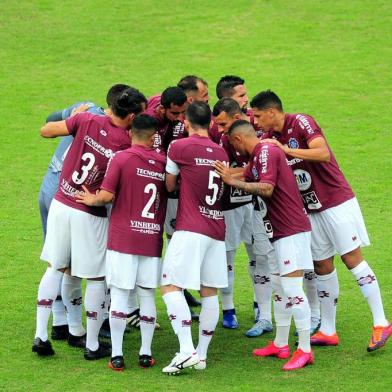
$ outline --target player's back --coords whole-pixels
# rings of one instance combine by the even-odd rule
[[[65,204],[77,209],[99,216],[106,216],[106,209],[103,207],[89,207],[75,202],[75,193],[83,190],[81,185],[85,185],[92,193],[98,190],[102,182],[107,166],[109,160],[115,152],[130,147],[131,143],[128,131],[113,124],[109,116],[93,115],[89,113],[81,113],[66,120],[67,127],[70,134],[74,136],[74,140],[65,159],[60,180],[59,189],[56,194],[55,198]]]
[[[224,240],[224,233],[225,229],[221,203],[221,198],[223,191],[223,183],[221,179],[214,169],[214,162],[217,160],[228,162],[228,158],[226,153],[222,147],[211,141],[208,137],[204,137],[197,135],[191,135],[190,137],[172,142],[169,148],[168,157],[180,167],[180,191],[179,204],[176,223],[176,230],[185,230],[203,234],[218,240]]]

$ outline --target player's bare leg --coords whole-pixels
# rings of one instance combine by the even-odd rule
[[[392,334],[392,324],[388,322],[385,316],[379,285],[376,276],[371,268],[363,258],[361,250],[359,247],[346,254],[341,256],[342,260],[353,275],[363,295],[367,301],[373,316],[373,329],[371,339],[367,349],[369,352],[374,351],[384,346],[388,339]]]
[[[201,301],[202,305],[200,314],[199,325],[199,341],[196,350],[198,354],[200,362],[194,368],[198,370],[204,370],[206,367],[207,354],[208,348],[215,331],[219,318],[219,302],[216,288],[206,287],[202,286],[200,291],[201,295]]]

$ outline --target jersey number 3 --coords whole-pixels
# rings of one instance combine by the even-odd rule
[[[83,184],[87,177],[90,169],[92,168],[95,162],[95,156],[91,153],[87,152],[83,154],[81,158],[84,163],[85,161],[85,163],[81,168],[81,173],[77,172],[79,171],[74,171],[72,175],[72,179],[74,183],[78,185]]]

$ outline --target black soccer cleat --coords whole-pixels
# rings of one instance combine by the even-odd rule
[[[39,356],[51,356],[55,354],[55,353],[49,340],[45,341],[43,341],[38,337],[34,339],[32,348],[32,352],[36,352]]]
[[[53,326],[52,327],[51,334],[51,338],[54,340],[67,340],[68,338],[69,333],[68,329],[68,325],[66,324],[67,325]]]
[[[189,307],[197,307],[201,306],[201,302],[200,302],[195,298],[193,296],[189,291],[185,289],[183,292],[186,300]]]
[[[111,358],[108,365],[109,367],[110,368],[115,371],[123,371],[125,367],[124,359],[123,356],[116,356]]]
[[[75,336],[69,333],[68,338],[68,344],[72,347],[81,348],[85,348],[86,344],[86,333],[83,335],[79,336]]]
[[[153,366],[154,366],[155,362],[156,361],[152,358],[153,357],[148,355],[142,354],[144,355],[139,355],[139,365],[143,368],[149,368]]]
[[[87,360],[97,360],[103,358],[112,356],[111,355],[111,345],[107,343],[101,342],[100,341],[98,349],[94,351],[89,349],[86,347],[84,351],[84,358]]]

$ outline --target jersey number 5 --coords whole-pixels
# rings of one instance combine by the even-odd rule
[[[208,195],[207,195],[205,199],[207,204],[210,205],[214,205],[217,199],[218,194],[219,190],[219,186],[214,181],[214,179],[218,178],[219,180],[220,176],[214,171],[210,170],[209,172],[209,176],[208,189],[212,189],[214,191],[213,192],[212,196]]]

